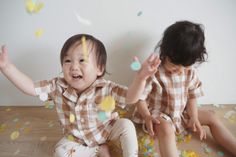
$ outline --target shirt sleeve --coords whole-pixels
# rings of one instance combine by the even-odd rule
[[[110,89],[112,97],[114,98],[118,106],[121,106],[119,107],[124,108],[126,105],[126,97],[128,88],[125,86],[120,85],[113,82],[110,82],[110,88],[112,89]]]
[[[54,92],[56,88],[56,79],[51,79],[53,80],[44,80],[36,82],[34,84],[36,94],[39,98],[40,100],[44,101],[51,100],[53,99],[55,94],[54,93]]]
[[[195,99],[204,95],[202,89],[202,84],[197,75],[197,73],[195,69],[193,69],[191,74],[189,86],[188,91],[188,98],[191,99]]]

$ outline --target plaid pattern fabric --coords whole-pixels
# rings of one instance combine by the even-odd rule
[[[110,81],[103,79],[98,79],[87,89],[79,96],[73,88],[67,84],[63,78],[55,78],[48,81],[46,80],[35,83],[35,90],[37,95],[45,95],[45,92],[48,96],[47,100],[53,100],[57,110],[58,115],[64,131],[64,135],[71,135],[75,137],[75,141],[86,145],[92,147],[104,143],[107,139],[109,135],[112,126],[115,120],[119,118],[117,112],[112,111],[105,120],[100,120],[98,115],[99,111],[101,111],[99,106],[104,97],[108,96],[112,96],[115,100],[116,104],[123,108],[125,107],[125,99],[127,91],[127,87],[121,86]],[[69,119],[71,114],[75,115],[76,120],[72,123]]]
[[[184,126],[188,118],[185,110],[186,110],[187,101],[190,99],[195,99],[203,95],[201,87],[202,85],[197,76],[196,71],[194,68],[184,70],[181,75],[176,74],[172,73],[166,71],[163,66],[160,66],[156,74],[147,81],[148,82],[145,89],[144,93],[141,98],[141,100],[146,100],[150,112],[153,117],[158,117],[161,115],[165,117],[167,116],[170,117],[165,119],[171,122],[176,131],[176,133],[180,133],[184,130]],[[135,109],[133,116],[133,121],[137,123],[144,123],[144,121]]]

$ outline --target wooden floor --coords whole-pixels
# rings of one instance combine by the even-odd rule
[[[61,128],[58,121],[55,109],[50,109],[43,107],[0,107],[0,157],[53,157],[52,152],[54,146],[62,136]],[[185,136],[180,136],[177,138],[179,151],[182,153],[182,157],[188,157],[192,153],[192,157],[216,157],[220,156],[229,157],[234,157],[225,150],[219,146],[217,146],[211,136],[208,136],[207,140],[200,142],[198,138],[189,134]],[[200,108],[213,110],[231,132],[236,136],[236,105],[226,105],[219,107],[209,105]],[[153,140],[143,133],[139,127],[137,127],[138,141],[139,139],[140,154],[139,156],[159,157],[158,145],[154,145]],[[121,152],[119,148],[119,142],[111,143],[110,142],[112,154],[112,157],[122,157]],[[231,113],[228,118],[224,118],[225,115],[229,114],[230,111]],[[118,111],[122,114],[126,114],[122,111]]]

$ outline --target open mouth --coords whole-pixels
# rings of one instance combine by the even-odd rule
[[[83,78],[82,75],[72,75],[72,78],[75,79],[82,79]]]

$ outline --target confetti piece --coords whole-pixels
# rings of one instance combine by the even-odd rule
[[[43,35],[43,29],[38,29],[35,31],[35,35],[38,39],[39,38]]]
[[[21,152],[20,151],[18,148],[14,153],[13,155],[17,155]]]
[[[54,105],[54,104],[49,101],[47,101],[46,103],[45,101],[45,105],[44,103],[45,108],[49,109],[53,109]]]
[[[82,18],[75,10],[74,13],[76,16],[79,22],[82,24],[89,26],[91,25],[91,22],[89,20]]]
[[[19,118],[15,118],[14,120],[13,118],[13,122],[18,122],[19,120]]]
[[[142,11],[139,11],[137,14],[137,16],[141,16],[142,15]]]
[[[44,93],[43,93],[39,95],[40,100],[42,101],[46,101],[48,98],[48,94]]]
[[[102,101],[100,105],[101,109],[105,111],[105,112],[109,112],[115,109],[115,101],[113,97],[111,96],[106,96]]]
[[[19,136],[20,135],[18,131],[13,131],[15,132],[12,132],[10,136],[11,140],[16,140]]]
[[[23,124],[28,125],[31,123],[28,121]]]
[[[68,140],[73,141],[75,140],[73,136],[72,135],[68,135],[67,138]]]
[[[104,121],[107,119],[106,113],[102,111],[100,111],[99,113],[98,111],[98,116],[99,120]]]
[[[219,152],[218,150],[217,155],[221,157],[224,156],[224,152],[220,151]]]
[[[11,108],[7,108],[6,111],[7,112],[11,111]]]
[[[5,131],[6,127],[6,124],[0,124],[0,133]]]
[[[140,70],[141,66],[140,62],[136,61],[135,61],[131,63],[131,69],[135,71],[136,71]]]
[[[48,136],[44,136],[40,138],[40,141],[46,141],[47,137]]]
[[[30,128],[24,128],[24,133],[28,134],[31,130]]]
[[[213,151],[209,148],[207,147],[206,147],[204,149],[204,153],[209,154]]]
[[[88,51],[86,41],[86,39],[84,35],[81,39],[82,41],[83,52],[83,56],[86,62],[88,62]]]
[[[74,123],[75,119],[75,115],[71,113],[69,119],[71,123]]]
[[[30,13],[39,13],[42,9],[44,7],[44,3],[41,2],[37,3],[36,3],[31,0],[27,0],[25,5],[26,9],[27,12]]]

